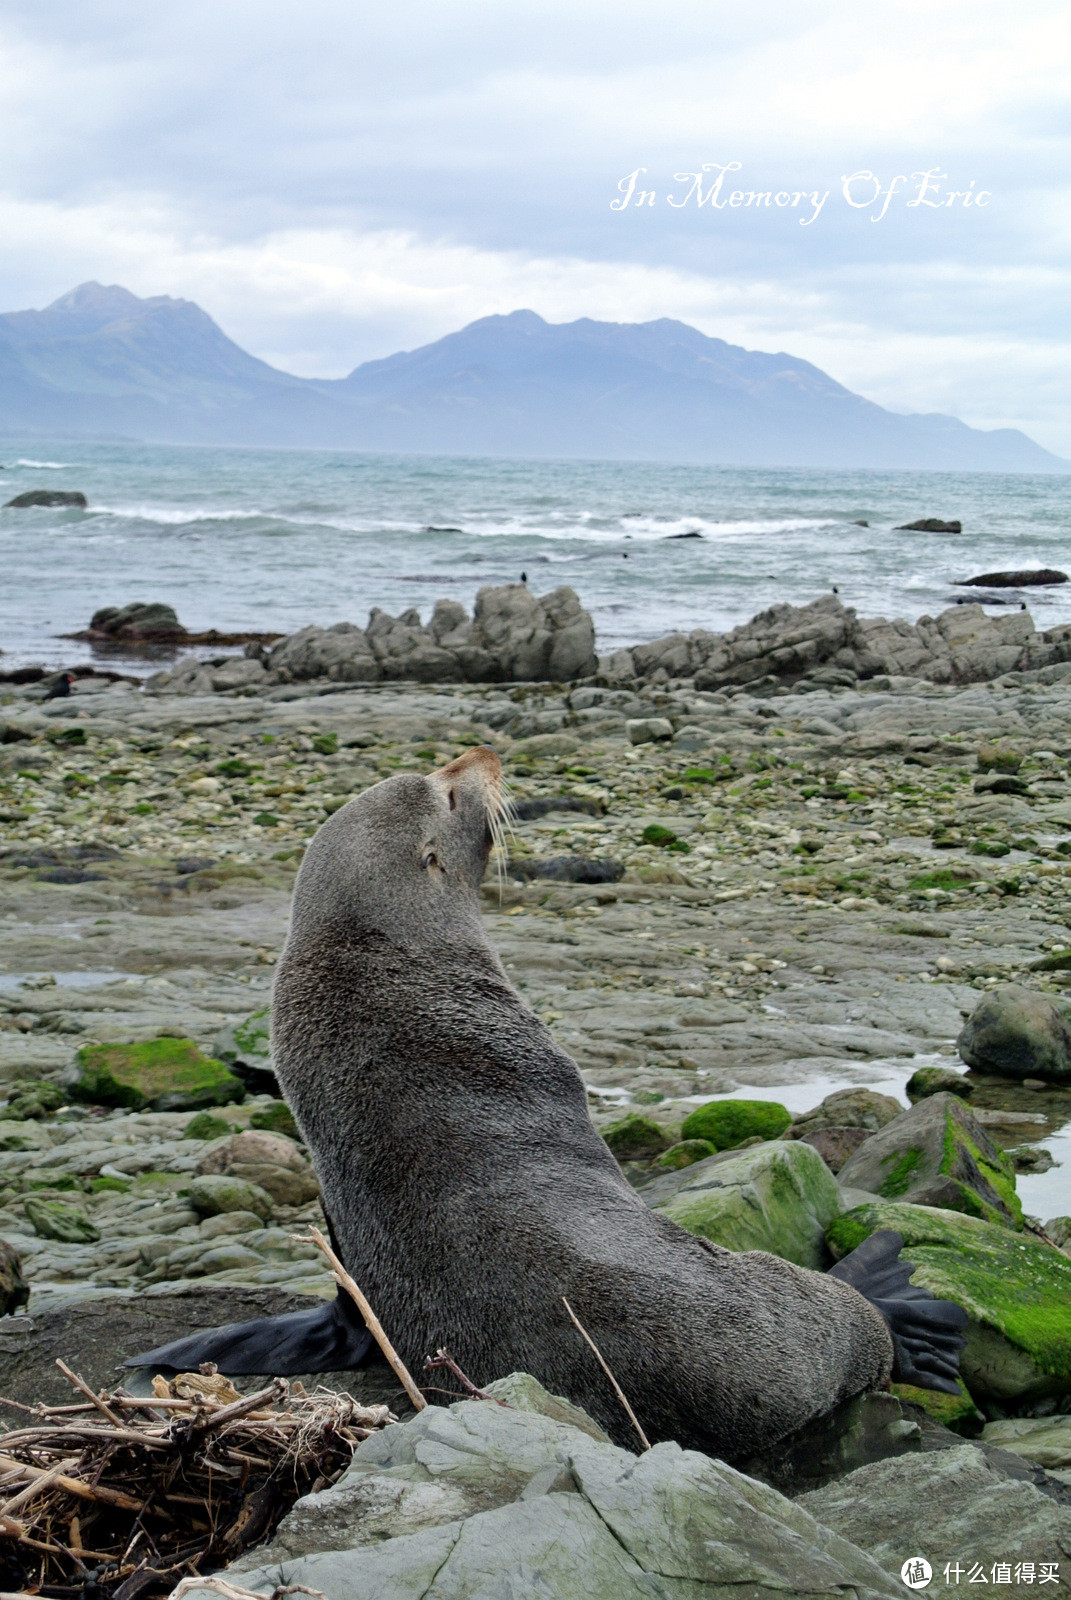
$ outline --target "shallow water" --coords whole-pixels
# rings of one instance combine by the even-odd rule
[[[479,587],[527,578],[537,593],[568,582],[595,616],[600,651],[693,627],[725,630],[777,601],[802,603],[833,589],[862,614],[917,617],[979,592],[952,588],[952,581],[990,570],[1071,566],[1071,478],[1025,475],[729,469],[657,464],[496,460],[9,440],[0,445],[2,499],[37,487],[79,489],[89,497],[89,510],[0,510],[0,640],[5,666],[86,660],[89,650],[56,637],[83,628],[96,608],[140,599],[170,602],[190,630],[290,631],[309,622],[365,621],[374,604],[394,613],[416,606],[426,620],[437,598],[457,599],[470,608]],[[1023,591],[1040,628],[1071,619],[1071,585]],[[897,532],[896,525],[929,515],[964,522],[959,536]],[[1021,595],[1004,591],[1003,600],[1018,606]]]

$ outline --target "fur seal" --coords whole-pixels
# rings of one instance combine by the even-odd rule
[[[337,1249],[412,1371],[443,1344],[478,1383],[520,1368],[587,1409],[622,1444],[634,1442],[600,1366],[565,1314],[565,1295],[610,1365],[651,1440],[669,1439],[730,1460],[748,1459],[855,1394],[886,1385],[894,1367],[917,1383],[953,1389],[965,1312],[909,1286],[911,1265],[898,1260],[900,1235],[876,1234],[828,1275],[810,1271],[765,1253],[735,1253],[700,1240],[649,1209],[630,1187],[590,1121],[581,1073],[511,984],[483,929],[478,896],[502,808],[500,764],[492,749],[480,746],[431,775],[398,774],[355,797],[326,821],[309,846],[297,879],[290,929],[275,980],[272,1021],[275,1070],[315,1161]],[[309,1371],[360,1358],[368,1338],[338,1302],[292,1317],[216,1330],[138,1357],[134,1364],[216,1362],[224,1372]]]

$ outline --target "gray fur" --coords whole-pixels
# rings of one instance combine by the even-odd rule
[[[893,1350],[883,1318],[853,1287],[763,1253],[738,1254],[704,1243],[648,1209],[629,1186],[590,1121],[580,1071],[511,985],[483,930],[478,899],[498,807],[499,764],[492,751],[480,748],[433,775],[400,774],[363,793],[329,818],[311,843],[298,877],[289,936],[279,964],[273,1002],[273,1050],[280,1081],[312,1152],[341,1255],[419,1382],[424,1357],[443,1344],[477,1384],[521,1368],[584,1407],[623,1445],[636,1440],[597,1362],[565,1315],[563,1294],[597,1343],[652,1440],[670,1439],[732,1460],[752,1455],[853,1395],[888,1382]]]

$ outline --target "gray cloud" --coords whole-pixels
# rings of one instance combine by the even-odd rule
[[[296,371],[340,373],[360,360],[435,337],[470,317],[527,303],[551,318],[680,316],[724,337],[804,355],[875,398],[903,409],[949,409],[981,425],[1017,424],[1071,455],[1071,403],[1067,396],[1067,176],[1061,123],[1069,48],[1062,5],[1022,0],[1012,25],[1000,0],[794,5],[497,4],[244,3],[9,4],[0,19],[0,305],[40,304],[87,276],[198,299],[246,347]],[[830,190],[819,218],[807,228],[788,210],[669,208],[676,172],[739,159],[742,190]],[[867,167],[887,180],[938,165],[955,187],[991,190],[987,210],[908,208],[898,196],[880,223],[843,203],[840,176]],[[610,211],[619,177],[641,165],[659,201],[641,213]]]

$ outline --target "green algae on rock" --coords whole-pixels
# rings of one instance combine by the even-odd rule
[[[219,1060],[204,1056],[192,1040],[163,1037],[143,1043],[122,1043],[83,1046],[76,1055],[81,1075],[71,1091],[72,1097],[86,1102],[123,1107],[133,1110],[182,1111],[237,1102],[245,1098],[246,1091],[240,1080]]]
[[[264,1110],[253,1112],[249,1119],[250,1128],[282,1134],[300,1140],[301,1135],[291,1110],[285,1101],[279,1100]]]
[[[951,1069],[933,1066],[917,1068],[905,1086],[905,1092],[912,1105],[935,1094],[944,1092],[954,1094],[963,1099],[968,1099],[973,1094],[975,1085]]]
[[[694,1234],[735,1251],[764,1250],[803,1266],[819,1269],[828,1264],[824,1233],[842,1208],[837,1182],[818,1154],[806,1143],[775,1140],[749,1149],[732,1158],[701,1163],[692,1179],[657,1211]]]
[[[785,1107],[775,1102],[748,1100],[721,1100],[710,1102],[691,1113],[684,1121],[681,1131],[683,1139],[706,1139],[719,1151],[736,1148],[745,1139],[756,1137],[766,1140],[777,1139],[793,1121]]]
[[[672,1145],[658,1156],[653,1167],[659,1171],[674,1171],[685,1168],[716,1153],[715,1146],[707,1139],[686,1139]]]
[[[922,1388],[908,1383],[891,1383],[890,1390],[898,1399],[918,1406],[936,1421],[953,1431],[968,1437],[978,1437],[986,1420],[960,1379],[958,1395]]]
[[[889,1200],[906,1199],[915,1204],[953,1210],[1013,1228],[1022,1228],[1022,1208],[1015,1189],[1014,1166],[1004,1152],[992,1141],[966,1105],[957,1096],[943,1092],[925,1098],[865,1142],[842,1168],[839,1177],[842,1184],[875,1193]]]
[[[5,1119],[11,1121],[42,1120],[65,1104],[65,1094],[56,1086],[48,1081],[20,1083],[12,1093],[4,1112]]]
[[[93,1243],[100,1240],[102,1234],[89,1220],[83,1211],[78,1208],[59,1201],[52,1201],[32,1196],[25,1200],[26,1215],[38,1236],[66,1243]]]
[[[209,1140],[231,1136],[234,1131],[233,1126],[220,1117],[206,1111],[200,1112],[191,1119],[183,1134],[184,1139]]]
[[[880,1228],[894,1229],[904,1237],[904,1256],[916,1265],[913,1282],[962,1306],[968,1313],[967,1345],[961,1356],[960,1372],[975,1402],[1026,1404],[1071,1393],[1071,1261],[1063,1253],[1027,1235],[953,1211],[904,1203],[867,1203],[833,1220],[825,1237],[838,1260]]]
[[[655,1121],[636,1113],[632,1113],[602,1130],[602,1135],[611,1152],[619,1162],[650,1159],[662,1153],[674,1142],[671,1135]]]

